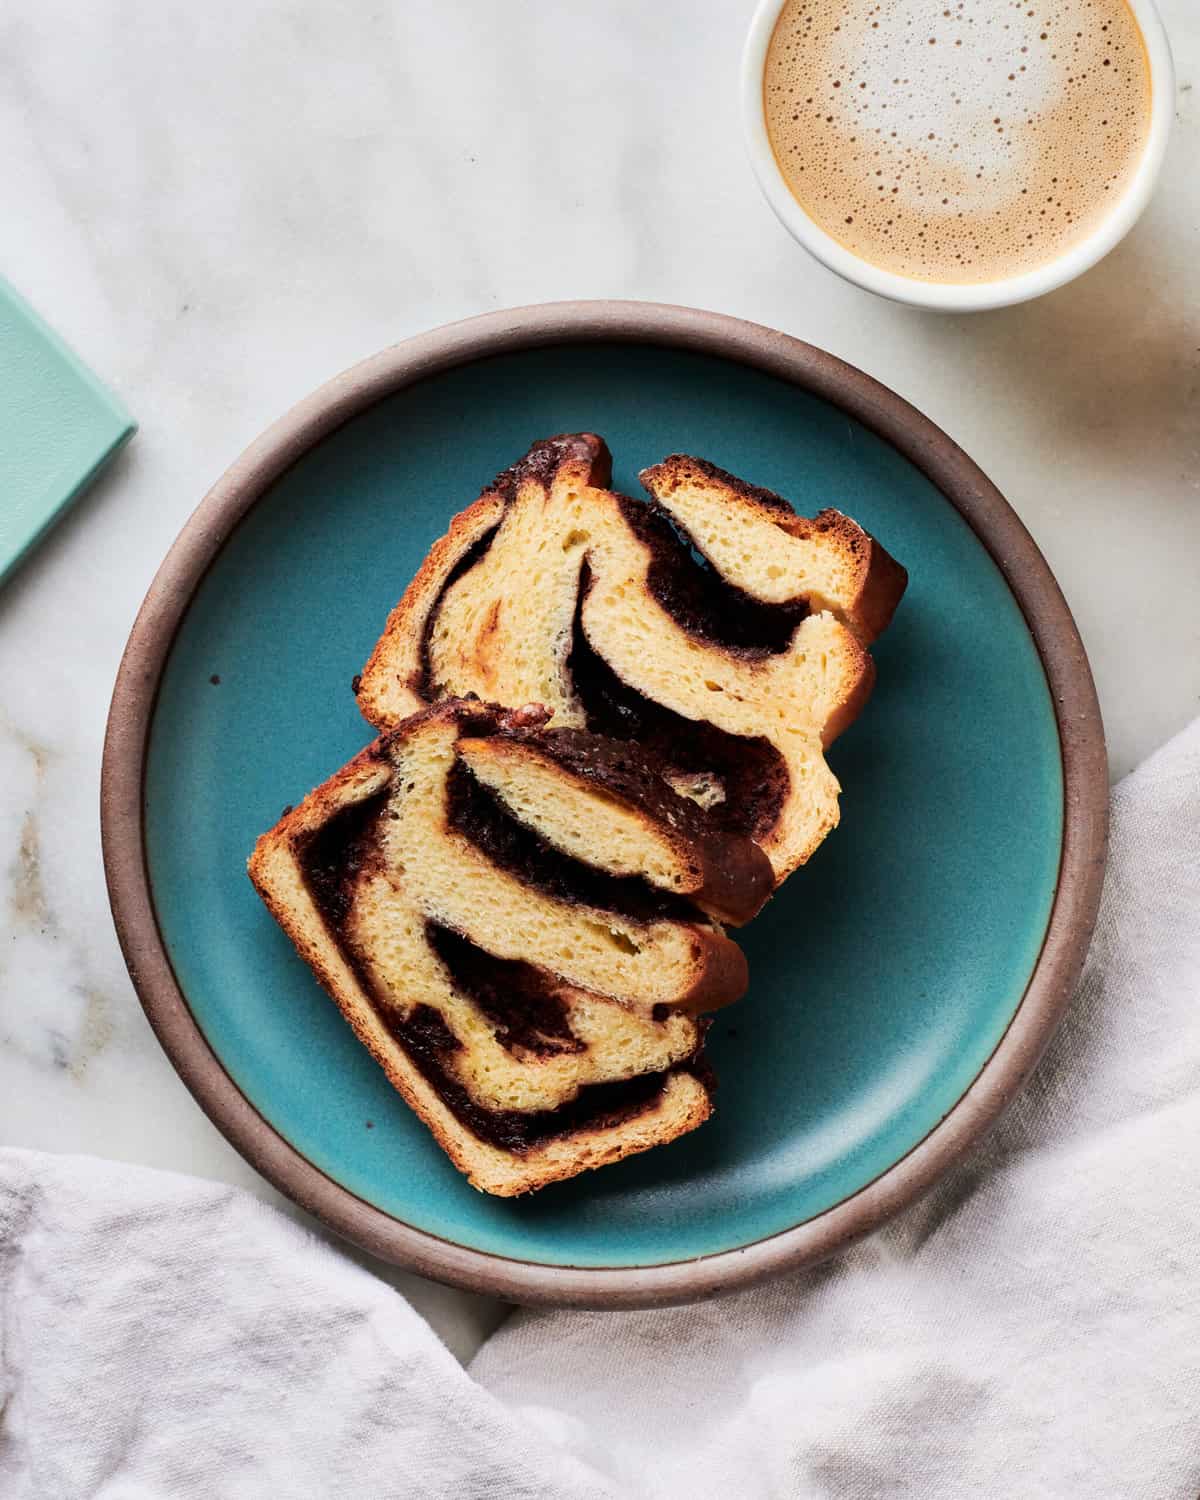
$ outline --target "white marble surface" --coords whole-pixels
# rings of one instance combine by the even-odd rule
[[[191,0],[12,0],[0,10],[0,161],[4,162],[3,270],[130,403],[142,430],[118,464],[0,596],[0,1141],[135,1160],[234,1181],[273,1197],[206,1121],[170,1069],[141,1016],[111,932],[100,865],[97,802],[99,756],[108,695],[126,632],[158,561],[208,484],[271,419],[336,370],[408,334],[479,310],[562,297],[621,296],[684,302],[754,318],[823,345],[889,383],[937,420],[977,458],[1023,515],[1059,575],[1093,657],[1118,774],[1200,711],[1200,139],[1192,81],[1200,71],[1200,15],[1193,0],[1163,0],[1179,67],[1178,125],[1160,192],[1146,217],[1117,253],[1077,284],[1025,308],[950,320],[886,304],[835,280],[789,241],[759,197],[742,154],[736,95],[737,60],[751,0],[575,0],[571,3],[419,0],[375,6],[292,0],[197,5]],[[497,1309],[397,1275],[459,1353],[469,1354]]]

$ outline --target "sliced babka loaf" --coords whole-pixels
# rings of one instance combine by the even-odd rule
[[[545,731],[545,710],[493,711],[477,702],[447,700],[408,719],[354,758],[259,839],[248,869],[264,901],[399,1091],[477,1188],[508,1197],[670,1140],[700,1124],[711,1113],[711,1079],[702,1056],[703,1014],[740,997],[748,982],[742,951],[698,908],[739,919],[750,917],[773,888],[769,861],[749,839],[713,829],[703,813],[635,761],[630,748],[576,731]]]
[[[541,441],[454,520],[402,597],[356,686],[360,706],[370,722],[383,729],[444,694],[469,694],[511,705],[537,701],[551,709],[554,723],[636,742],[666,763],[670,784],[711,811],[722,827],[751,836],[767,851],[778,882],[808,858],[838,819],[838,787],[823,750],[859,713],[872,687],[874,668],[865,646],[887,625],[906,584],[905,571],[857,524],[831,509],[810,520],[795,515],[786,502],[696,459],[677,456],[643,472],[650,504],[612,493],[610,455],[599,437],[578,433]]]

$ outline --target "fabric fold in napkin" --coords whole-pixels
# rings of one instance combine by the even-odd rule
[[[219,1184],[99,1160],[0,1150],[0,1495],[6,1500],[327,1500],[332,1498],[590,1496],[609,1494],[474,1383],[399,1293],[251,1195]]]
[[[926,1500],[1019,1495],[1022,1500],[1193,1500],[1200,1491],[1200,724],[1194,725],[1114,791],[1112,861],[1097,935],[1074,1009],[1034,1079],[984,1147],[892,1226],[824,1268],[701,1306],[631,1314],[518,1311],[463,1372],[397,1293],[257,1201],[225,1187],[84,1159],[0,1152],[0,1493],[17,1500],[149,1497],[404,1496],[539,1500],[626,1496]]]

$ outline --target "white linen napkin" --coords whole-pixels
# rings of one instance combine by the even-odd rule
[[[398,1292],[275,1210],[232,1187],[91,1158],[0,1150],[0,1496],[5,1500],[378,1500],[385,1498],[590,1500],[612,1493],[475,1384]]]
[[[1114,791],[1112,863],[1096,939],[1074,1010],[1036,1076],[985,1146],[911,1212],[828,1267],[702,1306],[632,1314],[517,1312],[463,1373],[399,1295],[270,1209],[229,1188],[89,1160],[0,1152],[0,1494],[18,1500],[329,1496],[516,1497],[802,1497],[806,1500],[961,1500],[967,1496],[1057,1500],[1196,1500],[1200,1479],[1200,722]]]

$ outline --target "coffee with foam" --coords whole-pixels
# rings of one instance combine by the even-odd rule
[[[863,260],[896,274],[933,282],[978,283],[1003,279],[1045,265],[1088,236],[1107,217],[1133,175],[1147,143],[1151,106],[1149,68],[1140,30],[1125,0],[787,0],[770,42],[764,77],[765,118],[776,161],[793,195],[818,226]]]

